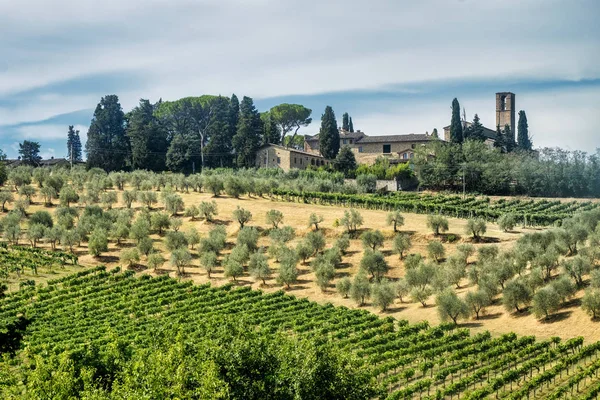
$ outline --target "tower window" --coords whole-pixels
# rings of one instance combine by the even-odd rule
[[[506,96],[504,94],[501,98],[501,110],[506,112],[507,106]]]

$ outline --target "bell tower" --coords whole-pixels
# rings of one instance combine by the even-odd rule
[[[496,94],[496,125],[500,127],[502,131],[507,123],[510,127],[511,131],[511,137],[514,143],[515,137],[515,132],[516,128],[515,119],[515,94],[511,92],[500,92]]]

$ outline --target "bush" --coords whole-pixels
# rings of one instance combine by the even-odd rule
[[[437,215],[428,215],[427,220],[427,227],[431,229],[436,237],[441,233],[448,231],[448,221],[445,217],[435,214]]]
[[[372,174],[363,174],[357,176],[356,181],[357,185],[362,192],[367,193],[375,193],[376,189],[377,176]]]

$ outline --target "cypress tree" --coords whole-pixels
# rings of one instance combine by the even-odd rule
[[[238,167],[253,167],[255,164],[256,152],[261,144],[261,135],[263,130],[261,118],[253,103],[252,98],[244,96],[240,106],[240,115],[236,134],[233,138],[233,145],[236,155],[236,163]]]
[[[340,144],[340,138],[336,120],[334,112],[331,106],[327,106],[324,113],[321,118],[321,125],[319,133],[319,142],[321,155],[326,158],[330,159],[334,159],[339,152]]]
[[[497,125],[496,138],[496,139],[494,143],[494,147],[499,148],[502,153],[506,152],[505,151],[505,139],[499,125]]]
[[[479,115],[475,113],[472,125],[464,131],[464,139],[467,139],[483,141],[485,140],[484,132],[484,128],[480,121]]]
[[[334,165],[336,170],[342,172],[347,176],[353,175],[353,174],[357,167],[356,159],[354,154],[350,147],[346,145],[341,148],[335,160]]]
[[[141,99],[139,105],[134,108],[127,116],[127,128],[126,133],[131,146],[131,156],[132,168],[137,169],[146,169],[154,171],[161,171],[165,169],[166,165],[166,154],[168,147],[167,134],[166,130],[155,115],[156,106],[151,104],[149,100]]]
[[[454,98],[452,102],[452,114],[450,128],[450,134],[451,142],[461,144],[463,141],[463,132],[461,119],[460,114],[460,106],[457,98]]]
[[[434,128],[432,132],[431,136],[436,139],[439,139],[439,135],[437,129],[438,128]]]
[[[342,129],[345,131],[349,131],[349,116],[347,112],[346,111],[343,115]]]
[[[123,170],[127,166],[129,157],[129,142],[125,132],[125,124],[124,115],[117,95],[107,95],[101,99],[95,110],[88,133],[88,137],[86,145],[87,161],[88,168],[97,167],[109,171]]]
[[[67,159],[75,161],[82,161],[82,147],[80,139],[79,130],[74,130],[74,126],[70,125],[68,128],[67,147]]]
[[[261,113],[261,117],[263,124],[263,136],[262,145],[273,144],[280,144],[281,134],[279,127],[276,122],[273,116],[270,112]]]
[[[236,95],[233,93],[229,102],[229,116],[230,138],[231,138],[236,134],[238,121],[239,121],[240,106],[239,101]]]
[[[349,129],[348,127],[349,132],[354,132],[353,122],[351,117],[349,117]]]
[[[514,140],[512,139],[512,135],[511,128],[509,124],[506,124],[504,128],[503,134],[504,136],[504,143],[506,150],[507,153],[511,152],[514,150],[515,146]]]
[[[518,127],[518,147],[522,150],[528,151],[532,150],[532,143],[528,131],[528,126],[527,117],[525,111],[521,110],[518,115],[519,115],[518,124],[517,129]]]

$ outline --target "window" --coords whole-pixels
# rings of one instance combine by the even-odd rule
[[[358,151],[360,153],[364,152],[363,151],[363,147],[361,146],[359,146]]]
[[[402,158],[404,159],[408,159],[408,153],[403,153]]]
[[[389,144],[384,144],[383,147],[383,151],[381,151],[385,154],[387,154],[391,153],[391,145]]]
[[[501,98],[501,109],[502,111],[506,111],[507,104],[506,100],[506,96],[504,94]]]
[[[415,144],[411,144],[411,148],[414,149],[415,149],[416,145]]]
[[[280,157],[277,157],[277,164],[280,164],[281,162],[281,161]]]
[[[353,144],[353,140],[351,139],[349,139],[349,143],[352,144]]]
[[[297,160],[295,156],[294,158],[294,164],[298,163],[297,162]]]
[[[268,163],[268,159],[269,158],[265,157],[264,161],[265,167]]]
[[[347,144],[347,139],[343,139],[342,142],[344,145]]]
[[[300,158],[300,165],[302,165],[302,158]]]
[[[311,165],[315,165],[315,160],[313,159],[311,159]]]

